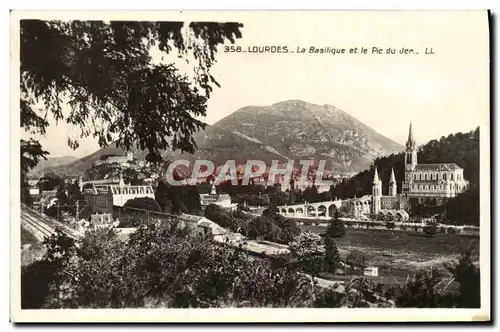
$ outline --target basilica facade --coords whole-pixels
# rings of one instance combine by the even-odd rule
[[[376,215],[389,211],[409,210],[410,206],[409,198],[417,198],[419,202],[423,202],[428,199],[435,199],[436,204],[441,204],[448,198],[452,198],[466,190],[468,186],[468,182],[463,175],[463,169],[454,163],[418,164],[417,155],[417,146],[413,135],[411,122],[410,124],[408,138],[406,143],[405,158],[405,176],[402,183],[402,191],[399,195],[397,192],[397,183],[392,169],[389,185],[389,194],[384,196],[382,193],[382,182],[379,177],[377,169],[375,166],[374,177],[372,186],[371,207],[371,214]]]
[[[463,175],[463,169],[454,163],[422,164],[418,164],[417,157],[417,146],[412,131],[412,125],[410,124],[408,139],[406,143],[405,160],[405,177],[402,186],[402,195],[406,197],[431,198],[449,198],[454,197],[467,189],[468,184]]]

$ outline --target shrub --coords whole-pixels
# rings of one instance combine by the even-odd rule
[[[448,227],[447,232],[449,234],[456,234],[457,232],[457,230],[453,227]]]
[[[420,227],[418,225],[414,225],[416,226],[413,226],[414,231],[417,232],[418,232],[418,231]]]
[[[367,266],[368,258],[367,254],[364,252],[357,250],[352,250],[347,254],[346,259],[346,264],[350,266],[352,267],[350,268],[356,268],[362,270]]]
[[[386,224],[386,228],[390,230],[393,230],[395,227],[395,223],[393,222],[387,222]]]
[[[436,234],[437,230],[437,225],[434,223],[428,225],[423,228],[423,232],[428,236],[434,236]]]
[[[337,237],[341,237],[345,235],[345,228],[344,224],[341,220],[337,219],[332,221],[332,223],[328,226],[326,231],[326,235],[333,238]]]
[[[401,230],[406,230],[407,228],[407,226],[403,224],[402,224],[399,226]]]
[[[446,227],[442,226],[439,228],[440,233],[446,233]]]

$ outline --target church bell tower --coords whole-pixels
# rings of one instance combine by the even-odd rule
[[[395,197],[396,195],[397,197],[397,185],[394,172],[394,170],[392,167],[391,175],[389,183],[389,196]]]
[[[405,170],[406,172],[410,172],[414,170],[417,164],[417,149],[416,142],[413,136],[412,128],[412,124],[410,122],[409,133],[408,138],[406,143],[405,162]]]
[[[380,212],[381,208],[382,185],[382,184],[379,178],[376,166],[375,165],[374,180],[373,178],[372,193],[372,214],[377,214]]]

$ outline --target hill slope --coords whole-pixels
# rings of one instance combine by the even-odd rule
[[[329,168],[336,171],[345,172],[355,172],[367,168],[376,157],[403,150],[402,146],[383,136],[343,111],[331,105],[316,105],[297,100],[290,100],[267,106],[247,106],[235,112],[213,125],[237,136],[243,137],[279,157],[294,159],[313,159],[317,160],[325,159]],[[235,153],[240,147],[234,146]]]
[[[60,166],[69,164],[78,160],[79,159],[78,157],[70,156],[65,156],[61,157],[50,157],[45,160],[32,169],[30,171],[28,175],[31,176],[37,177],[42,175],[42,173],[49,171],[54,168]]]
[[[339,172],[357,172],[367,168],[376,157],[402,151],[403,147],[378,133],[343,111],[331,105],[317,105],[295,100],[289,100],[266,106],[248,106],[240,109],[196,134],[197,150],[194,155],[178,153],[174,151],[166,151],[163,158],[172,159],[183,158],[191,161],[197,159],[209,159],[219,166],[229,159],[235,159],[237,164],[242,164],[251,159],[264,160],[269,166],[272,160],[288,160],[313,159],[317,162],[322,159],[326,160],[328,169]],[[95,160],[106,153],[125,154],[125,151],[111,147],[107,147],[64,167],[59,167],[53,170],[60,173],[82,172],[89,168]],[[134,151],[135,158],[144,158],[147,153],[143,151]]]

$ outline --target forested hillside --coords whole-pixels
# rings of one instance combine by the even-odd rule
[[[468,191],[449,201],[446,208],[447,217],[459,223],[470,223],[474,224],[478,222],[479,207],[479,127],[472,132],[451,134],[447,137],[442,137],[438,140],[432,140],[418,149],[418,163],[455,163],[464,169],[464,177],[471,183]],[[369,169],[359,173],[353,177],[345,180],[340,184],[331,190],[332,197],[345,198],[371,194],[374,168]],[[378,170],[379,175],[382,181],[382,190],[385,196],[388,192],[388,184],[392,167],[394,168],[399,194],[401,191],[401,187],[404,176],[404,152],[375,159],[374,163]]]

